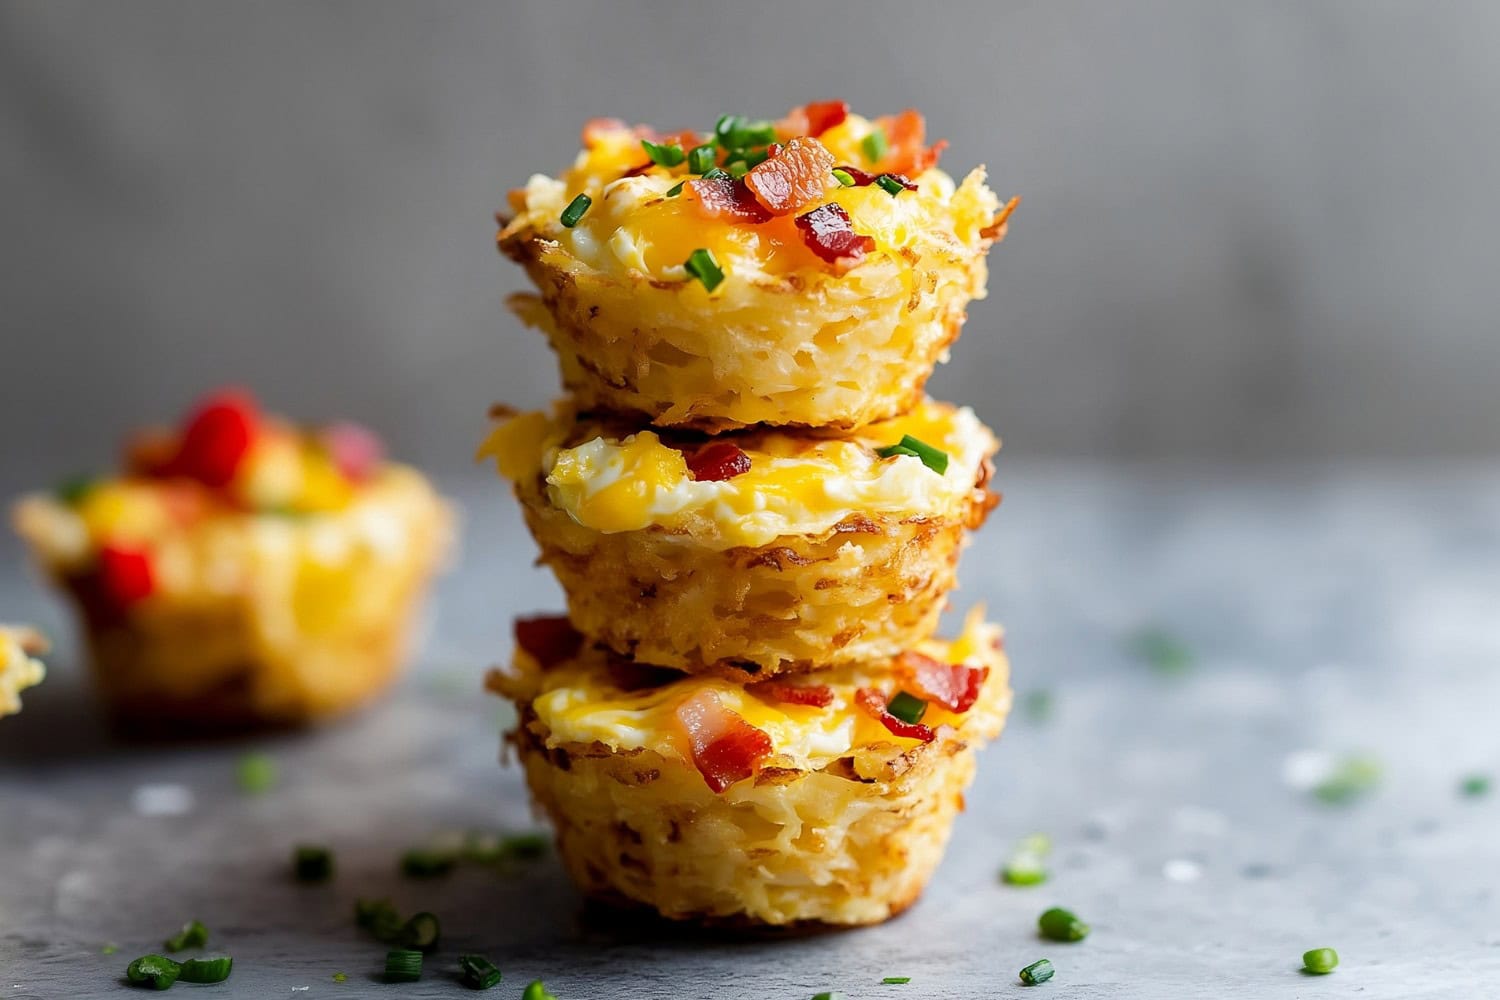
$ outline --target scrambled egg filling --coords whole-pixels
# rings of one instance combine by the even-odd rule
[[[20,692],[41,682],[45,676],[45,668],[41,662],[30,655],[29,650],[35,649],[40,642],[40,637],[26,630],[4,626],[0,626],[0,718],[21,711]]]
[[[639,139],[628,131],[603,133],[593,147],[580,152],[572,168],[557,178],[535,174],[523,189],[519,220],[598,272],[630,271],[667,281],[686,281],[685,261],[696,248],[707,248],[729,276],[754,281],[777,281],[793,273],[831,274],[828,265],[808,249],[790,214],[755,224],[703,217],[688,197],[668,194],[686,175],[660,165],[630,176],[623,176],[641,165],[643,155]],[[940,238],[973,248],[1000,208],[998,199],[986,185],[984,168],[975,169],[958,185],[942,170],[932,167],[911,178],[919,188],[894,197],[878,185],[844,187],[833,182],[820,198],[799,210],[798,214],[835,202],[847,212],[855,232],[875,238],[877,257]],[[817,137],[841,165],[867,166],[860,144],[877,126],[855,114]],[[588,194],[593,203],[579,223],[570,229],[558,221],[564,208],[579,194]]]
[[[787,704],[731,681],[711,676],[687,675],[663,686],[640,691],[623,691],[611,680],[604,654],[591,650],[568,662],[542,670],[525,652],[516,652],[516,668],[520,673],[535,672],[538,689],[530,705],[548,731],[548,745],[600,742],[615,750],[670,748],[687,760],[692,756],[674,715],[677,707],[702,689],[716,693],[722,705],[771,737],[773,755],[800,769],[818,769],[857,749],[878,744],[917,744],[916,740],[894,737],[879,721],[855,704],[855,695],[860,688],[872,688],[890,696],[899,687],[888,663],[843,667],[776,681],[794,685],[827,686],[834,695],[828,707]],[[992,667],[977,705],[960,715],[930,702],[921,722],[934,728],[946,724],[962,731],[967,719],[994,711],[992,694],[1008,685],[1000,650],[1002,629],[984,621],[982,608],[972,610],[956,640],[930,639],[915,649],[942,662]]]
[[[904,416],[869,425],[839,438],[766,431],[716,439],[736,443],[749,456],[750,470],[722,481],[694,480],[683,451],[668,445],[652,430],[618,437],[600,429],[575,446],[567,443],[576,433],[572,414],[563,406],[551,417],[541,412],[526,413],[498,425],[480,449],[480,457],[494,457],[501,474],[517,482],[543,474],[550,501],[582,525],[607,534],[655,527],[688,534],[695,543],[722,548],[765,545],[782,536],[823,534],[847,518],[864,514],[904,516],[956,516],[970,500],[983,463],[999,445],[970,409],[926,400]],[[948,466],[941,474],[913,455],[880,456],[877,450],[897,443],[907,434],[946,453]]]

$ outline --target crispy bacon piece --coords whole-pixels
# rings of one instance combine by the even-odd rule
[[[689,739],[693,761],[708,786],[718,794],[733,784],[754,774],[757,764],[771,753],[773,747],[769,736],[723,705],[716,694],[707,690],[701,690],[677,706],[675,715]]]
[[[582,646],[583,636],[575,630],[566,616],[536,616],[517,619],[514,624],[514,633],[517,646],[535,659],[543,669],[549,668],[576,655]]]
[[[795,223],[808,247],[823,260],[837,265],[842,269],[854,265],[875,248],[875,242],[872,237],[855,233],[847,213],[838,203],[828,203],[795,219]]]
[[[155,591],[155,576],[149,554],[143,550],[108,544],[100,548],[96,569],[96,578],[99,593],[107,605],[115,609],[124,609],[150,596]]]
[[[384,460],[384,448],[379,438],[370,430],[354,422],[342,421],[324,427],[319,436],[334,463],[343,475],[355,482],[369,481]]]
[[[916,687],[931,700],[956,713],[968,712],[976,702],[989,673],[989,667],[973,667],[960,664],[947,664],[919,652],[907,650],[898,657],[898,667],[908,673]]]
[[[876,121],[884,129],[887,140],[887,152],[880,165],[886,170],[911,175],[917,174],[936,165],[948,144],[946,140],[939,141],[930,147],[926,145],[926,130],[924,117],[913,109],[907,109],[898,115],[882,117]]]
[[[775,680],[767,680],[748,685],[747,690],[759,697],[783,703],[817,707],[827,707],[833,702],[834,696],[831,688],[825,685],[796,685]]]
[[[724,481],[747,472],[751,467],[751,461],[748,455],[735,444],[720,441],[707,444],[686,458],[689,473],[695,481]]]
[[[169,474],[195,479],[212,488],[223,488],[230,484],[256,438],[260,417],[257,405],[249,393],[239,389],[226,389],[208,396],[191,415],[183,431],[176,454],[169,465]]]
[[[773,215],[786,215],[797,211],[823,194],[831,180],[830,172],[835,162],[833,155],[815,138],[794,138],[747,173],[744,180],[760,204]]]
[[[895,736],[920,740],[924,743],[931,743],[936,737],[936,732],[930,727],[921,723],[908,723],[892,715],[887,711],[888,699],[881,693],[872,689],[862,688],[856,694],[856,701],[859,706],[882,723],[885,728]]]
[[[127,473],[149,477],[170,476],[179,446],[177,433],[161,428],[153,428],[134,433],[127,440],[125,446],[125,466]]]
[[[787,139],[802,136],[818,137],[831,128],[843,122],[848,116],[849,108],[846,102],[837,100],[813,102],[793,109],[786,116],[778,121],[776,127],[778,136]]]
[[[919,186],[903,174],[895,173],[872,174],[849,165],[840,165],[837,169],[848,174],[853,181],[853,186],[858,187],[868,186],[882,176],[890,177],[908,191],[919,191]]]
[[[771,217],[742,179],[719,178],[701,178],[685,182],[683,195],[692,201],[703,216],[710,219],[725,219],[735,222],[760,223],[768,221]]]
[[[606,668],[614,685],[623,692],[632,692],[660,687],[682,678],[683,674],[669,669],[642,664],[621,657],[611,656],[607,662]]]

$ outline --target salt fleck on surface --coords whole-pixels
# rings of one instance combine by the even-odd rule
[[[193,809],[194,797],[191,791],[182,784],[145,784],[137,787],[132,793],[131,800],[134,811],[143,816],[172,816],[185,815]]]
[[[292,992],[297,992],[306,991],[310,990],[310,986],[303,985],[305,986],[295,986],[291,988]]]
[[[1168,880],[1181,883],[1197,881],[1202,875],[1203,871],[1202,865],[1197,862],[1187,859],[1173,859],[1166,862],[1163,867],[1163,874]]]
[[[1309,790],[1326,781],[1332,774],[1335,766],[1333,756],[1325,751],[1305,749],[1293,752],[1285,757],[1282,770],[1283,780],[1289,787],[1301,791]]]

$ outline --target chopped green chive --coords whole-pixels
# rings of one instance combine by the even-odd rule
[[[113,943],[107,943],[101,947],[101,954],[106,955],[110,955],[115,954],[118,950],[118,945]]]
[[[742,178],[749,172],[749,167],[744,161],[739,161],[728,165],[728,170],[729,174],[732,178],[737,180]]]
[[[724,179],[729,179],[733,176],[727,171],[718,167],[714,167],[704,173],[703,179],[707,180]]]
[[[167,990],[178,980],[181,970],[179,963],[160,955],[145,955],[131,962],[127,968],[126,975],[130,983],[158,990]]]
[[[683,163],[685,155],[681,146],[677,144],[658,144],[642,138],[641,144],[651,161],[657,165],[670,168]]]
[[[687,159],[689,171],[698,174],[704,174],[715,166],[716,158],[716,152],[713,144],[709,143],[694,148],[688,155]]]
[[[893,197],[900,194],[905,189],[901,182],[897,180],[889,174],[882,174],[875,178],[875,183]]]
[[[1380,782],[1382,768],[1378,761],[1368,756],[1354,755],[1341,760],[1331,774],[1312,789],[1313,793],[1320,801],[1330,805],[1343,805],[1350,804],[1374,790]]]
[[[1484,774],[1473,774],[1464,778],[1460,785],[1460,793],[1466,797],[1477,798],[1487,795],[1491,787],[1491,780],[1489,776]]]
[[[294,848],[293,857],[294,878],[303,883],[318,883],[328,881],[333,875],[333,855],[328,848],[318,845],[299,845]]]
[[[1303,958],[1304,969],[1309,973],[1321,975],[1330,973],[1339,965],[1339,957],[1335,949],[1326,947],[1310,950],[1304,953]]]
[[[924,715],[927,708],[927,702],[912,695],[905,691],[901,691],[889,700],[885,710],[891,715],[905,722],[912,724],[918,723]]]
[[[401,934],[404,927],[404,923],[398,912],[388,899],[370,900],[361,899],[356,902],[355,911],[356,923],[360,928],[370,931],[376,939],[385,943],[394,942]]]
[[[877,449],[877,455],[883,458],[902,456],[917,457],[931,470],[941,475],[945,473],[949,463],[949,457],[947,453],[928,444],[910,435],[904,435],[897,444]]]
[[[275,759],[264,753],[254,752],[243,755],[239,760],[237,766],[237,779],[240,790],[246,794],[255,795],[264,794],[276,786],[278,775]]]
[[[1039,985],[1053,978],[1055,970],[1051,962],[1046,959],[1041,959],[1019,971],[1019,979],[1024,985],[1031,986]]]
[[[1050,940],[1062,942],[1074,942],[1082,940],[1088,936],[1091,928],[1066,909],[1055,907],[1042,912],[1038,921],[1039,931],[1042,937]]]
[[[188,960],[181,964],[180,977],[181,982],[199,984],[211,984],[223,982],[230,977],[233,959],[227,955],[209,958],[196,958]]]
[[[177,952],[187,948],[202,947],[208,942],[208,930],[203,923],[195,919],[185,924],[178,933],[164,942],[165,949],[169,952]]]
[[[885,985],[902,985],[910,983],[912,977],[906,976],[889,976],[882,979],[881,983]]]
[[[776,140],[775,124],[769,121],[750,120],[738,115],[726,115],[719,118],[714,129],[716,142],[725,149],[732,151],[754,146],[764,146]]]
[[[581,193],[571,200],[560,215],[560,223],[567,228],[573,228],[582,218],[592,204],[592,199],[586,194]]]
[[[455,852],[426,848],[414,848],[404,853],[400,862],[400,871],[408,877],[425,878],[446,875],[452,870],[457,860]]]
[[[550,847],[551,837],[544,833],[537,832],[508,835],[501,843],[504,859],[531,860],[544,856]]]
[[[841,186],[848,187],[855,185],[855,180],[851,174],[844,170],[836,168],[832,170],[832,174],[835,179]]]
[[[1043,834],[1032,834],[1021,841],[1001,871],[1001,880],[1007,884],[1018,886],[1032,886],[1044,883],[1049,877],[1044,863],[1051,850],[1050,838]]]
[[[1040,689],[1028,692],[1023,698],[1022,705],[1024,713],[1031,722],[1045,722],[1051,717],[1054,707],[1052,693],[1046,690]]]
[[[336,971],[332,976],[332,981],[339,983],[347,982],[348,978],[347,973],[340,971]]]
[[[665,192],[665,197],[677,197],[682,191],[685,185],[686,181],[680,181]]]
[[[526,986],[523,992],[522,1000],[557,1000],[557,998],[547,990],[541,980],[534,980]]]
[[[872,164],[878,162],[885,154],[888,147],[887,139],[884,129],[878,127],[861,140],[861,149],[867,161]]]
[[[475,990],[487,990],[492,988],[502,980],[501,971],[484,956],[467,954],[459,956],[459,964],[464,984]]]
[[[56,486],[54,492],[55,496],[64,503],[75,507],[97,485],[97,480],[88,476],[78,476],[66,480]]]
[[[1128,642],[1131,653],[1158,673],[1165,675],[1181,675],[1192,667],[1194,658],[1192,652],[1182,641],[1162,628],[1150,627],[1138,631]]]
[[[384,977],[387,982],[415,982],[421,978],[423,959],[421,951],[405,949],[394,949],[387,952],[385,962]]]
[[[413,915],[403,927],[400,933],[400,943],[403,948],[426,952],[435,951],[441,932],[440,922],[434,914],[424,911]]]
[[[683,265],[689,275],[699,280],[707,291],[712,292],[724,279],[724,274],[710,252],[704,248],[694,249]]]
[[[810,1000],[846,1000],[844,993],[833,991],[829,991],[816,994]]]

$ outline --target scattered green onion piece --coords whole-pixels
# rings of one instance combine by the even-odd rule
[[[1022,702],[1024,714],[1033,722],[1046,722],[1051,716],[1054,708],[1053,697],[1050,691],[1039,689],[1027,693],[1023,698]]]
[[[193,947],[202,947],[207,943],[209,931],[203,923],[195,919],[183,925],[182,929],[178,933],[164,942],[164,947],[169,952],[176,952]]]
[[[835,179],[841,186],[850,187],[855,185],[855,180],[851,174],[841,169],[836,168],[832,170],[832,174]]]
[[[1306,972],[1319,975],[1324,975],[1332,972],[1339,965],[1339,957],[1335,949],[1325,947],[1306,951],[1303,956],[1303,965]]]
[[[724,279],[724,274],[710,252],[704,248],[698,248],[693,251],[683,265],[689,275],[699,280],[707,291],[712,292]]]
[[[533,832],[509,835],[503,840],[501,846],[505,859],[532,860],[546,855],[552,841],[547,833]]]
[[[1051,962],[1046,959],[1041,959],[1019,971],[1019,979],[1024,985],[1031,986],[1039,985],[1053,978],[1055,970]]]
[[[665,197],[677,197],[682,191],[685,185],[686,181],[680,181],[665,192]]]
[[[889,976],[882,979],[881,983],[885,985],[902,985],[910,983],[912,977],[906,976]]]
[[[276,786],[278,775],[275,759],[264,753],[254,752],[242,755],[237,765],[237,779],[240,790],[246,794],[255,795],[264,794]]]
[[[696,174],[704,174],[715,166],[716,156],[714,144],[710,143],[696,147],[689,152],[687,160],[689,171]]]
[[[101,951],[101,955],[110,955],[115,954],[118,950],[118,945],[113,943],[108,943],[102,946]]]
[[[1460,793],[1466,797],[1475,798],[1486,796],[1491,789],[1491,780],[1489,776],[1484,774],[1473,774],[1464,778],[1460,785]]]
[[[742,178],[749,172],[749,166],[742,161],[728,164],[728,170],[730,177],[737,180]]]
[[[332,981],[339,983],[347,982],[348,978],[347,973],[340,971],[336,971],[332,976]]]
[[[1165,630],[1157,627],[1141,629],[1129,640],[1129,647],[1132,653],[1158,673],[1165,675],[1179,675],[1187,672],[1193,665],[1193,654],[1183,642]]]
[[[810,1000],[846,1000],[844,993],[833,991],[829,991],[816,994]]]
[[[754,168],[769,158],[770,153],[769,148],[762,148],[758,149],[745,151],[743,155],[743,161],[747,168]]]
[[[573,228],[582,218],[592,204],[592,199],[587,194],[581,193],[571,200],[560,215],[560,222],[566,228]]]
[[[180,980],[187,983],[202,984],[213,984],[223,982],[229,978],[232,970],[232,958],[228,956],[219,956],[210,958],[192,958],[181,964]]]
[[[368,930],[378,940],[384,943],[394,943],[400,936],[404,927],[404,922],[395,908],[388,900],[361,900],[356,901],[356,923],[360,928]]]
[[[453,852],[426,848],[414,848],[404,853],[400,862],[401,873],[409,877],[426,878],[447,875],[453,868],[457,859]]]
[[[62,482],[55,487],[54,493],[57,498],[69,506],[75,506],[82,501],[98,482],[95,478],[87,476],[76,476]]]
[[[1378,786],[1381,776],[1381,764],[1371,757],[1355,755],[1340,761],[1331,774],[1312,789],[1313,793],[1320,801],[1330,805],[1347,805],[1366,795]]]
[[[1043,834],[1032,834],[1021,841],[1001,870],[1001,880],[1007,884],[1018,886],[1032,886],[1044,883],[1049,877],[1044,863],[1051,849],[1050,838]]]
[[[905,188],[901,183],[889,174],[882,174],[875,178],[875,183],[893,197],[899,195]]]
[[[904,435],[897,444],[878,449],[876,454],[883,458],[894,457],[900,455],[917,457],[931,470],[941,475],[945,473],[949,463],[949,457],[947,453],[928,444],[910,435]]]
[[[131,962],[126,971],[127,980],[134,985],[145,986],[158,990],[166,990],[176,982],[181,972],[181,966],[171,959],[158,955],[145,955]]]
[[[920,722],[927,708],[927,702],[912,695],[905,691],[901,691],[889,700],[885,710],[891,715],[907,723],[914,724]]]
[[[685,154],[681,146],[677,144],[658,144],[642,138],[641,145],[652,162],[663,167],[674,167],[683,163]]]
[[[421,951],[405,949],[394,949],[387,952],[385,962],[384,977],[387,982],[415,982],[421,978],[423,959]]]
[[[440,922],[434,914],[424,911],[413,915],[404,925],[400,934],[400,943],[403,948],[426,952],[435,951],[441,932]]]
[[[333,873],[333,855],[328,848],[318,845],[299,845],[294,849],[293,864],[295,877],[298,881],[306,883],[320,883],[329,880]]]
[[[729,179],[733,176],[727,171],[718,167],[714,167],[704,173],[703,179],[707,180],[724,179]]]
[[[1062,942],[1074,942],[1082,940],[1088,936],[1090,927],[1077,918],[1074,914],[1065,909],[1054,907],[1043,912],[1039,917],[1038,924],[1041,936],[1050,940]]]
[[[740,115],[723,115],[717,120],[714,131],[716,142],[725,149],[733,149],[733,136],[744,120]]]
[[[774,122],[759,120],[750,120],[738,115],[725,115],[718,120],[714,128],[716,142],[725,149],[731,151],[757,146],[764,146],[776,140],[776,131]]]
[[[523,992],[522,1000],[557,1000],[557,998],[546,989],[542,981],[538,979],[533,981],[526,986]]]
[[[868,162],[873,164],[879,161],[886,153],[888,146],[887,138],[883,128],[878,127],[863,138],[861,142],[861,149]]]
[[[464,984],[475,990],[489,990],[502,981],[501,971],[484,956],[467,954],[460,956],[459,962]]]

